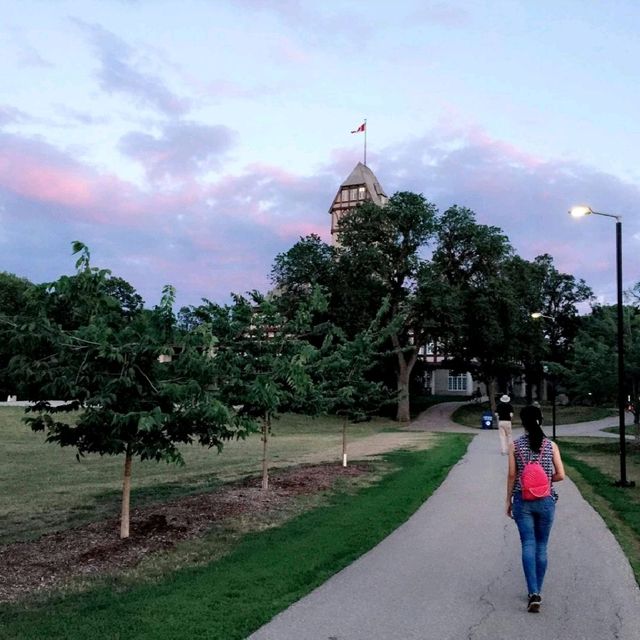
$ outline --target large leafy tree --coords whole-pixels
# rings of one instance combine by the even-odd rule
[[[598,404],[616,403],[618,389],[616,337],[617,327],[617,305],[598,305],[593,308],[591,314],[582,318],[581,327],[576,337],[565,367],[559,371],[570,394],[577,399],[589,399]],[[633,306],[623,306],[624,334],[625,396],[628,396],[636,424],[640,423],[640,309]]]
[[[312,234],[302,238],[287,251],[277,255],[274,261],[271,272],[271,279],[278,289],[278,294],[282,295],[306,297],[318,286],[325,290],[330,290],[334,282],[336,265],[334,247],[324,243],[318,235]]]
[[[27,419],[32,429],[46,432],[47,441],[76,448],[79,454],[122,455],[124,459],[122,506],[120,536],[126,538],[129,534],[129,511],[132,463],[134,458],[183,463],[180,445],[194,442],[221,450],[225,440],[245,436],[248,423],[223,403],[211,384],[214,374],[214,360],[210,357],[211,337],[206,331],[177,334],[172,309],[173,289],[166,286],[161,303],[151,311],[142,309],[134,290],[121,279],[114,279],[108,270],[91,267],[88,247],[74,242],[74,252],[79,254],[76,274],[39,287],[22,316],[15,321],[12,342],[16,354],[10,363],[13,373],[27,382],[37,401]],[[60,406],[48,402],[52,398],[64,401]],[[174,353],[172,358],[159,358]]]
[[[338,232],[339,245],[336,251],[338,262],[337,273],[342,284],[341,304],[351,322],[350,330],[354,333],[367,327],[376,314],[383,300],[388,300],[389,310],[387,321],[391,329],[389,335],[396,366],[396,385],[398,396],[397,419],[402,422],[410,421],[409,399],[409,380],[420,349],[429,340],[425,322],[425,296],[419,293],[421,275],[425,274],[425,260],[423,256],[435,232],[437,224],[437,209],[421,195],[407,192],[400,192],[393,195],[384,207],[367,202],[342,217]],[[342,326],[347,325],[338,316],[336,321]]]
[[[448,350],[452,366],[460,370],[475,370],[479,378],[486,384],[492,406],[495,411],[496,384],[499,377],[509,375],[516,365],[516,328],[519,313],[516,296],[505,274],[505,267],[514,254],[509,241],[499,228],[476,223],[474,212],[467,208],[452,206],[442,215],[437,235],[437,242],[433,255],[434,268],[447,283],[450,288],[457,291],[459,310],[458,332],[451,338]]]
[[[577,305],[590,299],[593,293],[583,280],[578,280],[572,275],[559,272],[554,265],[551,255],[543,254],[530,262],[514,255],[505,265],[505,276],[513,293],[515,305],[514,340],[514,356],[522,366],[527,384],[527,397],[531,401],[533,384],[540,384],[543,374],[543,361],[560,364],[565,361],[578,329],[580,320]],[[538,312],[540,316],[532,319],[532,312]]]

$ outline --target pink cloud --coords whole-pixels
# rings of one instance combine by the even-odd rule
[[[44,142],[24,139],[3,133],[0,137],[0,188],[24,198],[52,206],[58,216],[77,218],[105,224],[117,221],[133,224],[141,217],[157,215],[191,205],[202,197],[202,188],[188,182],[180,191],[148,194],[113,175],[101,173],[72,159]]]

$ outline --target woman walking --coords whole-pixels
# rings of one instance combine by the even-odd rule
[[[519,531],[522,547],[522,562],[528,590],[528,612],[539,612],[542,600],[541,593],[547,565],[547,544],[553,522],[557,495],[551,483],[563,480],[565,475],[559,449],[555,443],[547,439],[541,428],[535,407],[529,406],[521,410],[520,417],[526,433],[510,445],[506,505],[507,515],[515,520]],[[543,482],[538,482],[535,489],[530,490],[530,484],[537,471]],[[531,464],[538,462],[542,470]]]

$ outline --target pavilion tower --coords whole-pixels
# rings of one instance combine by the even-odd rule
[[[341,216],[346,212],[367,201],[382,206],[387,203],[388,198],[373,172],[364,163],[358,162],[352,172],[339,188],[329,211],[331,215],[331,227],[332,241],[335,242]]]

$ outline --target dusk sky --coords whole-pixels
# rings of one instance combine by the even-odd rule
[[[367,118],[368,163],[389,195],[400,190],[420,192],[442,211],[453,203],[473,208],[479,222],[501,227],[524,259],[550,252],[559,269],[585,279],[603,302],[615,302],[615,226],[613,220],[594,216],[575,221],[566,213],[572,204],[590,204],[595,210],[623,216],[625,288],[640,280],[640,82],[640,3],[634,0],[606,3],[584,0],[313,1],[279,0],[76,0],[0,0],[0,206],[2,270],[42,283],[74,271],[71,242],[79,239],[90,247],[93,263],[131,282],[150,306],[158,303],[164,283],[176,286],[179,304],[198,304],[202,297],[226,303],[229,293],[268,288],[273,258],[312,231],[330,240],[329,206],[338,187],[362,156],[363,134],[349,133]]]

